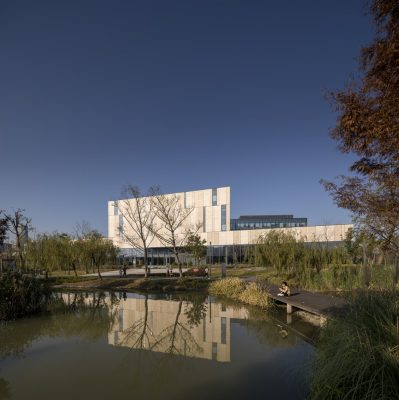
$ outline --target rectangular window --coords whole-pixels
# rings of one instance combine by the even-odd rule
[[[212,360],[217,360],[217,344],[216,342],[212,342]]]
[[[227,330],[226,323],[226,317],[221,317],[221,344],[226,344],[226,328]]]
[[[118,215],[118,203],[116,200],[114,203],[114,214],[115,216]]]
[[[212,206],[216,206],[217,204],[217,189],[212,189]]]
[[[222,205],[221,208],[221,229],[222,231],[226,231],[226,205]]]
[[[186,192],[184,192],[184,208],[187,208],[187,205]]]
[[[206,207],[203,207],[203,232],[206,232]]]

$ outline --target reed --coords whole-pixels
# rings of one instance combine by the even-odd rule
[[[323,330],[317,347],[313,370],[314,370],[311,387],[310,400],[335,400],[358,399],[366,400],[387,399],[399,399],[399,338],[398,334],[399,292],[394,290],[379,290],[377,291],[363,291],[354,295],[349,312],[343,317],[333,320],[329,320],[327,325]]]

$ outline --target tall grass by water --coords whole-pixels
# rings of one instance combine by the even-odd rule
[[[327,325],[323,330],[317,347],[314,365],[314,372],[310,400],[335,400],[358,399],[366,400],[387,399],[399,399],[399,343],[398,326],[399,304],[399,292],[394,290],[380,290],[378,291],[365,291],[355,294],[349,312],[343,317],[333,320],[329,320]]]
[[[360,288],[394,288],[398,283],[398,269],[394,265],[395,260],[388,254],[383,256],[381,252],[378,261],[375,255],[378,248],[374,247],[363,254],[358,245],[354,251],[354,244],[350,241],[345,241],[343,245],[334,247],[327,243],[321,243],[312,245],[306,244],[303,238],[295,238],[293,234],[281,232],[271,232],[261,237],[252,249],[249,259],[255,266],[264,268],[264,273],[260,274],[265,280],[274,283],[279,283],[284,280],[289,281],[291,285],[312,290],[348,290]]]
[[[270,304],[266,291],[261,288],[254,282],[247,284],[238,278],[227,278],[212,282],[209,287],[209,292],[212,294],[226,297],[232,299],[237,300],[250,305],[261,306],[259,307],[265,308],[269,306]]]

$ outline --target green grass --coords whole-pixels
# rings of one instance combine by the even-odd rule
[[[283,281],[288,281],[291,286],[305,289],[313,291],[350,291],[355,289],[370,288],[374,289],[377,288],[385,289],[394,287],[394,266],[373,265],[369,267],[365,268],[361,265],[345,264],[341,265],[331,264],[322,269],[318,273],[316,270],[308,268],[289,271],[278,271],[272,267],[231,267],[227,268],[227,277],[233,277],[254,276],[261,281],[279,285]],[[221,276],[219,267],[215,272],[212,269],[212,276]]]
[[[399,292],[394,290],[379,291],[364,291],[355,294],[349,312],[343,317],[328,321],[327,325],[323,330],[317,347],[314,365],[314,372],[310,396],[310,400],[335,400],[358,399],[364,400],[389,399],[399,399],[399,339],[398,332]]]
[[[91,278],[59,281],[59,279],[54,282],[54,286],[58,289],[65,289],[110,290],[123,290],[149,292],[180,292],[184,291],[188,292],[193,291],[203,291],[207,289],[209,282],[207,279],[199,278],[190,278],[186,277],[180,278],[124,278],[105,278],[102,280],[92,277]]]

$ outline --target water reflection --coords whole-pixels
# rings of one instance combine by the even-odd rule
[[[260,310],[228,303],[205,296],[184,297],[146,296],[129,293],[97,293],[57,293],[51,312],[45,315],[14,321],[0,327],[0,399],[88,398],[107,399],[115,397],[157,399],[220,399],[228,396],[231,400],[247,398],[264,398],[265,389],[272,399],[276,393],[280,398],[303,399],[306,393],[306,367],[313,349],[284,325],[285,314],[271,316]]]
[[[231,358],[231,319],[248,319],[248,313],[246,309],[229,306],[224,306],[220,303],[212,303],[209,298],[207,303],[191,303],[183,301],[158,300],[146,298],[128,298],[115,307],[117,311],[112,329],[108,335],[108,343],[113,345],[177,355],[200,358],[222,362],[229,362]]]

